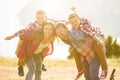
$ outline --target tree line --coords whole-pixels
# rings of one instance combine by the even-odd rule
[[[113,37],[109,35],[107,38],[106,37],[104,43],[105,41],[106,53],[107,58],[113,58],[111,57],[118,58],[120,57],[120,43],[117,43],[117,38],[113,38]],[[69,47],[69,50],[68,50],[70,54],[66,57],[69,59],[72,59],[73,58],[72,51],[71,52],[72,47]]]

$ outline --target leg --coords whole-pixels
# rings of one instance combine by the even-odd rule
[[[90,74],[90,65],[85,59],[82,63],[84,74],[85,79],[88,80],[92,80]]]
[[[92,80],[100,80],[98,74],[99,76],[99,70],[100,64],[97,57],[95,56],[91,62],[90,65],[90,75]]]
[[[35,63],[36,67],[35,74],[35,80],[41,80],[41,78],[42,68],[41,70],[42,64],[41,53],[37,54],[33,54],[33,56]]]
[[[24,76],[24,72],[23,67],[25,64],[25,58],[19,58],[18,60],[18,64],[19,68],[18,66],[18,72],[19,76]]]
[[[76,76],[75,80],[78,80],[83,73],[81,60],[80,54],[74,49],[72,47],[71,51],[73,56],[75,60],[76,65],[78,72],[77,76]]]
[[[43,71],[47,71],[47,69],[43,63],[42,65],[42,69]],[[45,55],[44,57],[43,53],[42,51],[41,57],[42,63],[44,61]]]
[[[28,72],[26,76],[25,80],[32,80],[34,72],[35,72],[35,64],[34,60],[32,56],[28,56],[28,58],[27,56],[25,61],[28,68]]]
[[[82,66],[80,54],[73,48],[72,47],[72,51],[71,51],[73,56],[74,56],[75,61],[78,72],[82,70]]]
[[[15,50],[16,56],[19,52],[20,48],[23,43],[23,41],[21,40],[19,40],[17,45],[16,52]]]
[[[43,71],[47,71],[47,69],[43,63],[42,65],[42,69]]]
[[[108,69],[106,57],[106,50],[105,46],[100,44],[98,46],[96,41],[94,44],[94,49],[99,61],[101,66],[103,70],[107,70]]]

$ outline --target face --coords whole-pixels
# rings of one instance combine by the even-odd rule
[[[56,29],[56,33],[58,37],[62,40],[66,40],[68,36],[68,29],[61,27],[60,27]]]
[[[38,13],[36,15],[36,20],[41,26],[45,21],[46,23],[47,18],[46,15],[41,13],[42,14]]]
[[[48,38],[52,36],[54,28],[54,26],[49,24],[45,25],[43,30],[44,34],[44,36]]]
[[[80,18],[76,17],[69,19],[69,21],[72,27],[75,28],[79,26],[80,22]]]

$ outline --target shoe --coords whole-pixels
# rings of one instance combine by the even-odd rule
[[[107,77],[108,71],[109,70],[103,70],[100,76],[100,79],[105,79]]]
[[[83,73],[83,71],[81,71],[79,72],[78,73],[76,77],[75,80],[78,80]]]
[[[23,68],[24,67],[20,66],[18,68],[18,75],[20,76],[24,76],[24,73]]]
[[[42,70],[45,71],[47,71],[47,69],[43,63],[42,68]]]

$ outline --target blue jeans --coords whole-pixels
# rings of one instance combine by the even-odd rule
[[[92,60],[90,64],[85,60],[83,61],[85,62],[82,62],[83,69],[84,71],[84,75],[86,80],[100,80],[98,74],[99,74],[99,70],[100,64],[96,56],[92,59]]]
[[[28,72],[26,76],[25,80],[32,80],[34,73],[35,75],[35,80],[41,80],[41,75],[42,71],[41,66],[42,66],[41,53],[37,54],[34,54],[25,58],[27,59],[25,61],[28,68]]]

